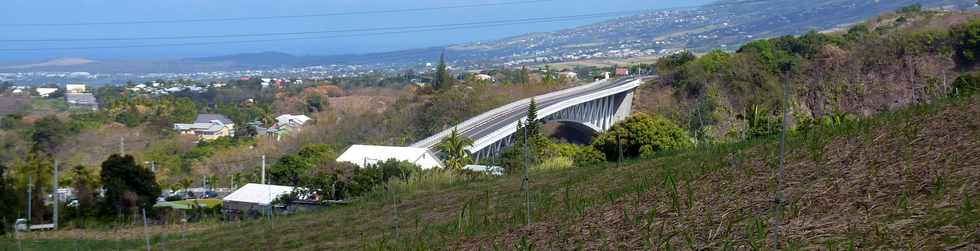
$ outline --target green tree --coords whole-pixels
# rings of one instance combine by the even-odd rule
[[[518,79],[518,83],[523,84],[529,84],[530,82],[530,74],[528,68],[525,66],[523,66],[519,72]]]
[[[314,113],[322,111],[327,107],[327,104],[320,95],[313,95],[307,98],[307,109],[309,113]]]
[[[955,48],[954,58],[958,65],[965,68],[974,66],[980,58],[980,20],[974,20],[965,24],[953,28],[950,32],[951,37],[954,39],[953,44],[954,50]]]
[[[156,199],[161,193],[161,189],[155,179],[155,174],[147,168],[137,164],[133,156],[129,155],[122,156],[117,154],[113,154],[107,160],[102,163],[100,176],[103,186],[106,190],[102,208],[103,208],[103,215],[114,213],[118,215],[129,215],[138,211],[137,208],[148,208],[152,206]]]
[[[433,88],[436,90],[443,90],[451,88],[454,83],[454,80],[450,74],[447,68],[445,61],[445,51],[440,56],[439,64],[437,65],[437,69],[433,81]]]
[[[644,113],[637,113],[624,121],[616,124],[607,132],[597,135],[593,141],[593,147],[604,153],[608,160],[618,160],[620,143],[621,143],[624,157],[632,157],[643,156],[666,150],[690,147],[692,143],[685,130],[681,128],[675,123],[665,118],[658,116],[651,116]]]
[[[76,211],[78,213],[83,213],[87,214],[92,212],[96,204],[96,195],[95,190],[98,185],[95,178],[84,166],[79,165],[71,169],[72,179],[72,186],[78,202],[78,207]],[[75,215],[75,217],[84,217],[89,215]]]
[[[30,138],[34,141],[33,150],[38,151],[48,154],[52,154],[55,153],[58,146],[62,143],[69,133],[71,131],[62,120],[54,116],[48,116],[37,121],[34,126],[34,130]]]
[[[454,128],[449,136],[444,137],[436,147],[446,156],[445,162],[446,168],[457,171],[461,171],[465,165],[471,164],[472,160],[466,150],[467,147],[471,146],[474,142],[473,140],[467,137],[460,135],[456,127]]]
[[[8,228],[5,221],[1,220],[4,219],[11,220],[16,218],[15,209],[19,207],[20,204],[18,199],[17,199],[19,192],[16,191],[6,175],[7,166],[0,164],[0,206],[0,217],[0,235],[3,235]]]
[[[313,166],[307,159],[296,155],[287,155],[280,158],[279,162],[271,166],[268,172],[270,180],[273,184],[291,186],[297,186],[301,185],[302,178]]]

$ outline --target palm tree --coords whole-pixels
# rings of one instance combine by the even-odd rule
[[[470,164],[472,160],[466,151],[466,148],[473,145],[474,141],[467,137],[460,135],[456,127],[454,128],[450,135],[442,139],[440,143],[436,146],[440,151],[446,154],[446,158],[445,163],[447,168],[451,170],[462,170],[465,165]]]

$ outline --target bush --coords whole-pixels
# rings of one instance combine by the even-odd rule
[[[636,157],[666,150],[690,147],[692,143],[686,132],[674,122],[659,116],[651,116],[644,113],[638,113],[622,122],[618,123],[605,133],[596,136],[593,142],[593,147],[604,153],[607,160],[618,160],[619,154],[619,142],[621,144],[624,157]]]
[[[958,77],[954,82],[952,86],[954,90],[954,95],[961,96],[968,96],[977,93],[978,90],[980,90],[980,72],[972,72],[974,73],[965,74]]]
[[[980,18],[963,25],[955,27],[950,31],[950,36],[954,39],[953,46],[955,51],[954,55],[954,59],[960,67],[970,67],[976,64],[980,55]]]
[[[570,159],[577,165],[583,165],[596,163],[605,161],[606,159],[604,154],[592,146],[584,146],[572,144],[555,144],[554,148],[558,156]]]

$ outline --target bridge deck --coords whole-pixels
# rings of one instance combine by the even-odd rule
[[[483,138],[506,127],[512,126],[518,121],[526,117],[530,99],[524,99],[484,113],[464,122],[457,126],[458,129],[462,135],[478,141]],[[633,83],[637,79],[633,78],[625,78],[614,81],[610,80],[605,80],[556,92],[541,95],[534,97],[539,111],[567,100],[570,100]],[[440,140],[451,132],[452,128],[450,128],[433,136],[413,144],[412,147],[433,148]],[[543,117],[540,113],[538,117]]]

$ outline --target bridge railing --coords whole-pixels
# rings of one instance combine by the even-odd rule
[[[467,128],[478,122],[488,119],[489,117],[510,109],[528,104],[532,98],[525,98],[491,110],[480,114],[461,123],[453,127],[456,128]],[[587,84],[561,90],[532,97],[537,100],[540,100],[558,96],[584,89],[610,81],[609,79],[604,79]],[[410,147],[430,148],[436,145],[444,137],[448,136],[454,128],[449,128],[414,144]]]
[[[564,100],[556,104],[540,108],[538,115],[542,117],[546,117],[552,114],[584,102],[611,95],[608,93],[617,93],[636,88],[643,81],[640,79],[633,79],[631,84],[608,89],[601,92],[593,93],[579,97],[575,99]],[[479,139],[473,139],[475,140],[474,144],[470,147],[470,152],[477,152],[473,149],[482,149],[512,134],[516,130],[517,120],[507,126],[499,129]]]

